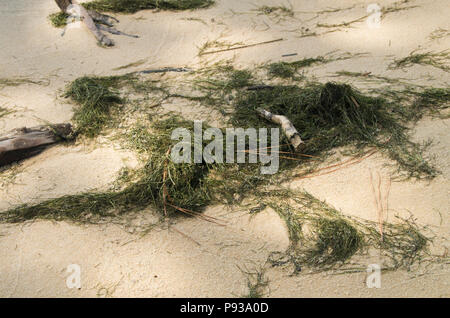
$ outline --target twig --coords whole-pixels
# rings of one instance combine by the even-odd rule
[[[283,38],[279,38],[274,40],[261,42],[253,44],[246,45],[230,48],[212,51],[204,52],[199,55],[202,55],[213,54],[228,51],[235,50],[252,47],[260,45],[272,43],[277,42],[284,40]]]
[[[289,54],[285,54],[281,56],[283,57],[286,57],[295,56],[299,54],[297,53],[293,53]]]

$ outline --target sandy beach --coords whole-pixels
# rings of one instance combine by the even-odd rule
[[[116,222],[91,225],[39,220],[17,224],[0,224],[0,297],[238,297],[248,294],[248,273],[263,269],[269,286],[265,290],[266,297],[450,297],[450,268],[448,258],[450,223],[450,119],[426,116],[413,127],[413,140],[418,141],[434,140],[427,153],[441,173],[431,180],[391,180],[395,169],[387,158],[379,153],[341,170],[311,178],[289,180],[285,186],[306,191],[346,215],[372,221],[378,218],[371,180],[379,181],[381,194],[388,206],[385,222],[413,216],[417,224],[428,227],[435,237],[429,248],[432,254],[447,257],[447,261],[382,273],[382,288],[367,288],[365,272],[339,274],[329,272],[292,274],[292,268],[266,266],[267,258],[274,252],[282,252],[289,248],[289,233],[285,222],[271,208],[252,216],[246,209],[215,205],[207,207],[204,214],[224,220],[228,226],[221,226],[195,218],[178,218],[171,230],[161,224],[152,208],[130,214]],[[101,48],[85,27],[69,28],[64,35],[49,23],[47,16],[59,10],[53,0],[0,0],[0,78],[26,78],[33,82],[20,85],[0,87],[0,106],[15,111],[0,120],[0,135],[18,127],[68,122],[72,119],[74,104],[60,95],[67,84],[84,75],[117,75],[132,71],[169,67],[185,67],[197,69],[222,60],[231,60],[235,67],[253,68],[264,63],[286,61],[338,52],[366,53],[362,56],[310,67],[304,72],[322,82],[333,80],[338,71],[359,72],[392,78],[401,78],[410,83],[445,88],[450,82],[449,72],[432,66],[415,65],[406,69],[388,69],[391,62],[418,49],[436,52],[450,49],[449,35],[435,39],[429,35],[439,29],[450,30],[448,1],[410,0],[407,4],[415,7],[383,15],[378,28],[370,28],[365,19],[349,27],[331,28],[317,27],[318,23],[331,25],[353,20],[367,14],[367,7],[374,1],[240,0],[218,0],[211,8],[180,12],[146,10],[128,15],[114,15],[121,21],[117,26],[121,31],[141,37],[111,36],[117,44],[111,48]],[[123,167],[136,167],[137,160],[134,154],[111,141],[99,139],[96,143],[80,142],[69,145],[57,145],[5,171],[0,171],[0,212],[19,204],[39,202],[59,196],[109,188]],[[214,54],[199,56],[199,49],[208,41],[252,44],[277,39],[282,41]],[[82,284],[80,289],[66,287],[67,267],[71,264],[80,264]],[[260,15],[255,9],[261,6],[291,6],[295,16]],[[173,110],[189,118],[195,118],[197,109],[180,102],[162,106],[167,110]],[[338,79],[365,89],[356,79],[348,77]],[[378,0],[380,7],[392,5],[395,1]],[[373,256],[358,261],[368,265],[373,263]],[[135,67],[117,69],[138,61]],[[306,32],[317,32],[316,36],[302,36]],[[175,81],[179,74],[166,75]],[[152,228],[143,235],[141,229]],[[281,57],[292,52],[295,56]]]

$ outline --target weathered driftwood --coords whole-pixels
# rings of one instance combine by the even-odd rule
[[[75,0],[55,0],[60,9],[64,12],[72,16],[80,18],[88,28],[94,35],[100,44],[107,46],[113,46],[114,42],[101,32],[98,26],[95,22],[107,25],[109,27],[107,28],[102,27],[103,30],[114,34],[122,34],[121,32],[111,28],[113,26],[112,21],[118,22],[118,20],[110,16],[103,14],[97,12],[92,10],[86,10],[83,6],[78,4]]]
[[[16,129],[3,136],[0,136],[0,166],[2,166],[33,156],[41,152],[46,148],[51,145],[61,141],[71,139],[73,135],[71,124],[57,124],[55,125],[40,126],[29,128],[25,128]]]
[[[288,118],[282,115],[276,115],[266,110],[260,108],[256,110],[260,116],[268,120],[281,125],[281,127],[286,136],[287,136],[290,143],[293,147],[295,151],[299,150],[304,146],[304,142],[301,139],[300,135],[296,129]]]

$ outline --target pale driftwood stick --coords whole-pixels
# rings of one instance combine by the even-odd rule
[[[103,34],[100,31],[97,27],[93,19],[85,8],[77,3],[76,0],[55,0],[60,9],[64,12],[70,15],[72,14],[72,11],[75,11],[75,14],[79,14],[80,17],[88,28],[94,35],[99,42],[103,45],[108,46],[113,46],[114,42]],[[103,16],[100,13],[97,17]]]
[[[40,126],[29,128],[25,128],[16,129],[3,136],[0,136],[0,166],[6,165],[35,155],[41,152],[48,146],[64,140],[71,139],[73,134],[72,128],[70,124],[57,124],[55,125]]]
[[[257,111],[261,117],[278,124],[282,126],[281,127],[295,151],[299,150],[304,146],[304,142],[302,141],[298,132],[291,122],[288,118],[282,115],[276,115],[266,110],[259,108]]]

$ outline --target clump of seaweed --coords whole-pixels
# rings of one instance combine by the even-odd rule
[[[404,268],[408,269],[415,263],[421,260],[423,256],[427,253],[427,247],[431,239],[422,234],[423,228],[421,228],[415,223],[413,219],[399,219],[400,223],[394,224],[384,224],[382,238],[375,228],[366,225],[364,233],[368,241],[375,247],[381,250],[384,257],[386,257],[390,265],[390,269]]]
[[[413,93],[417,98],[413,105],[415,115],[416,113],[415,119],[419,119],[421,118],[420,114],[430,113],[435,115],[439,115],[442,111],[450,107],[450,88],[427,88],[421,91],[416,91]]]
[[[231,73],[231,74],[227,84],[227,87],[234,89],[245,87],[251,85],[253,77],[252,73],[250,71],[246,70],[236,70]]]
[[[390,64],[389,69],[399,68],[404,68],[409,67],[415,64],[422,65],[429,65],[447,72],[450,70],[448,63],[450,56],[450,51],[446,50],[439,52],[432,52],[416,53],[416,51],[411,52],[408,56],[400,59],[394,60],[394,62]]]
[[[394,106],[386,99],[364,95],[349,85],[329,82],[325,84],[317,83],[309,83],[303,87],[293,86],[274,86],[269,89],[242,92],[236,99],[235,110],[230,121],[234,126],[243,127],[267,127],[271,124],[255,115],[257,109],[261,107],[275,114],[283,115],[290,119],[301,135],[307,146],[305,152],[311,155],[320,155],[336,147],[351,145],[355,145],[357,149],[374,146],[386,153],[391,159],[396,160],[401,170],[411,177],[431,177],[435,175],[435,171],[422,156],[422,150],[419,145],[411,142],[401,118],[393,112]]]
[[[83,134],[89,137],[96,136],[108,122],[110,116],[111,108],[124,102],[119,95],[118,91],[111,89],[112,84],[117,81],[117,78],[110,77],[110,78],[89,77],[85,76],[77,79],[68,86],[65,92],[64,96],[69,97],[79,104],[79,107],[75,109],[73,119],[76,125],[77,133]]]
[[[63,12],[56,12],[58,13],[53,13],[48,16],[48,18],[53,27],[58,28],[62,28],[66,26],[67,25],[67,21],[69,17],[69,16],[67,13]]]
[[[244,298],[260,298],[266,296],[269,283],[269,281],[265,275],[265,271],[263,267],[258,269],[250,270],[246,270],[240,269],[247,277],[247,281],[248,293],[242,296]]]
[[[325,63],[326,59],[320,56],[313,58],[307,58],[293,62],[285,62],[283,61],[275,63],[268,64],[268,73],[270,76],[282,78],[292,78],[300,68],[308,67],[315,64]]]
[[[176,164],[170,158],[170,150],[175,142],[170,137],[173,129],[181,127],[192,129],[193,123],[176,117],[170,118],[152,123],[151,134],[145,134],[145,139],[135,144],[141,145],[147,149],[148,158],[143,168],[135,172],[135,181],[127,185],[121,191],[89,192],[73,195],[68,195],[42,202],[35,205],[22,205],[0,214],[0,222],[16,223],[32,219],[72,220],[78,222],[98,222],[104,218],[113,217],[132,210],[152,205],[158,211],[168,216],[173,215],[175,211],[191,215],[197,215],[193,210],[198,211],[210,202],[210,197],[204,183],[204,179],[208,173],[209,169],[207,164],[182,163]],[[135,133],[131,136],[136,137]]]
[[[63,96],[68,97],[75,101],[78,105],[74,112],[73,121],[76,123],[77,133],[90,137],[93,137],[99,134],[105,126],[114,122],[115,116],[118,112],[122,108],[118,106],[135,101],[127,98],[129,94],[141,95],[146,96],[151,93],[164,93],[162,99],[169,97],[169,93],[165,91],[164,87],[159,86],[153,80],[141,80],[134,72],[122,75],[101,77],[91,76],[85,76],[77,79],[67,86]]]
[[[362,247],[363,241],[362,235],[350,223],[343,219],[332,219],[320,218],[314,221],[314,229],[313,234],[315,237],[313,246],[305,252],[304,258],[309,265],[317,267],[329,266],[338,263],[342,263],[349,259]]]
[[[412,264],[420,260],[426,255],[429,239],[420,232],[425,229],[419,227],[412,219],[399,219],[398,224],[384,222],[382,235],[378,230],[376,223],[347,217],[324,202],[305,192],[279,189],[278,191],[260,191],[256,196],[265,204],[275,210],[282,218],[291,220],[287,224],[291,239],[291,246],[286,255],[272,255],[269,259],[273,265],[282,265],[291,262],[296,268],[294,273],[298,272],[302,265],[320,270],[344,267],[353,256],[358,254],[363,255],[371,248],[378,249],[383,259],[384,270],[391,270],[401,268],[409,269]]]
[[[340,213],[325,203],[315,198],[308,193],[283,189],[271,193],[266,191],[262,191],[256,195],[266,204],[273,209],[284,219],[289,219],[286,223],[290,233],[291,247],[288,253],[291,254],[287,262],[293,262],[297,269],[295,272],[299,271],[301,265],[322,269],[328,269],[345,264],[350,258],[358,252],[361,252],[365,245],[363,233],[358,228],[353,220],[345,217]],[[271,263],[280,265],[286,262],[277,261],[273,257]]]
[[[268,69],[268,74],[274,77],[285,78],[291,78],[295,75],[296,71],[297,70],[295,66],[290,63],[281,61],[282,62],[273,63],[269,64]]]
[[[172,10],[189,10],[209,7],[214,4],[214,0],[95,0],[82,4],[88,9],[107,12],[134,13],[141,10],[151,9]]]

